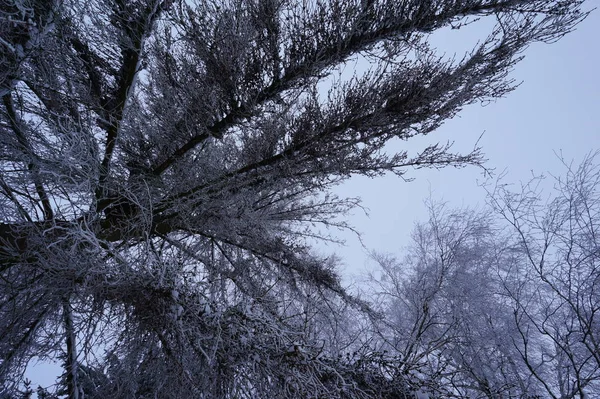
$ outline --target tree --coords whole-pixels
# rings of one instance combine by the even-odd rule
[[[518,286],[506,276],[503,284],[512,303],[520,357],[534,379],[541,383],[545,395],[552,398],[571,398],[586,399],[600,394],[600,297],[598,291],[600,284],[600,238],[597,233],[600,226],[600,169],[597,152],[589,154],[579,166],[563,161],[567,171],[563,177],[556,178],[552,195],[545,201],[540,188],[541,177],[535,178],[515,194],[502,184],[490,192],[493,206],[501,217],[509,224],[515,234],[515,247],[522,255],[521,263],[510,272],[520,277]]]
[[[568,163],[565,177],[556,178],[551,196],[544,195],[540,187],[541,178],[535,178],[515,194],[506,184],[498,184],[489,191],[489,205],[483,210],[450,210],[442,205],[430,205],[430,221],[416,226],[406,257],[399,259],[378,255],[382,276],[372,281],[378,301],[388,316],[377,331],[386,348],[401,358],[399,366],[415,386],[449,397],[498,399],[523,398],[584,399],[600,395],[599,328],[600,299],[598,292],[600,282],[599,253],[600,169],[597,153],[588,156],[578,168]]]
[[[430,133],[466,105],[503,96],[515,87],[508,74],[530,42],[557,40],[585,17],[580,1],[523,0],[407,1],[361,1],[341,0],[306,2],[267,0],[195,1],[145,0],[7,0],[0,5],[0,140],[0,213],[0,386],[9,393],[17,389],[24,369],[32,357],[61,359],[64,366],[63,394],[68,397],[234,397],[377,396],[387,374],[376,361],[332,358],[306,333],[307,302],[328,304],[336,299],[368,313],[368,306],[342,289],[332,261],[312,254],[305,238],[315,236],[312,224],[346,227],[340,216],[356,202],[327,195],[329,187],[357,174],[373,176],[390,171],[402,176],[407,167],[461,166],[482,163],[481,153],[453,154],[449,145],[432,145],[411,158],[407,153],[385,154],[386,142]],[[442,59],[427,44],[425,35],[445,27],[458,28],[477,17],[497,20],[495,30],[461,61]],[[371,72],[338,83],[325,96],[321,89],[343,63],[358,55],[371,61]],[[397,398],[406,394],[406,386],[393,387]]]
[[[380,277],[372,279],[372,290],[387,316],[375,332],[383,342],[386,349],[400,358],[399,366],[404,374],[412,381],[412,385],[439,397],[450,398],[484,398],[489,399],[522,398],[529,394],[524,368],[514,360],[518,355],[512,344],[512,312],[505,302],[497,271],[511,259],[505,248],[510,245],[496,225],[492,213],[488,210],[459,209],[453,210],[442,204],[429,203],[430,219],[415,226],[411,243],[402,259],[380,255],[375,257],[380,267]]]

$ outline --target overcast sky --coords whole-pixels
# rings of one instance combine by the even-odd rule
[[[486,167],[495,168],[496,173],[506,172],[505,182],[516,183],[529,180],[533,173],[561,173],[564,169],[555,153],[562,152],[564,158],[578,162],[589,152],[600,148],[600,12],[595,11],[570,34],[555,44],[535,44],[525,51],[525,59],[516,66],[511,76],[523,84],[506,97],[486,106],[473,105],[465,109],[456,117],[426,139],[402,143],[394,148],[423,149],[423,143],[435,141],[454,141],[457,149],[469,151],[483,133],[480,144],[488,160]],[[400,248],[408,244],[410,231],[416,221],[425,221],[428,214],[423,202],[432,193],[433,200],[443,200],[454,206],[484,204],[485,192],[478,184],[483,180],[481,168],[471,167],[464,169],[453,169],[409,171],[407,176],[416,179],[407,183],[392,175],[376,179],[354,178],[336,189],[338,195],[362,197],[363,205],[369,209],[369,217],[357,210],[350,218],[351,223],[362,233],[363,242],[368,250],[398,254]],[[342,234],[347,243],[345,247],[328,246],[323,252],[336,252],[345,262],[344,275],[359,274],[369,267],[367,252],[352,234]],[[486,36],[488,26],[484,23],[461,32],[432,37],[432,42],[451,49],[458,43],[463,48]]]

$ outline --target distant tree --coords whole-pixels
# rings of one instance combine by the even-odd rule
[[[513,346],[511,308],[504,303],[504,295],[498,277],[498,265],[504,265],[507,256],[503,249],[508,243],[495,224],[493,216],[489,211],[468,209],[452,210],[441,204],[429,204],[430,220],[416,226],[412,234],[413,241],[402,258],[379,255],[375,257],[380,267],[372,281],[373,292],[386,315],[376,332],[384,342],[384,348],[399,357],[399,367],[414,387],[419,386],[425,391],[444,398],[476,398],[497,399],[526,397],[528,390],[523,388],[524,369],[513,363],[518,354]]]
[[[516,193],[506,186],[499,186],[489,193],[496,212],[510,225],[513,234],[515,252],[521,253],[521,262],[511,264],[502,276],[503,286],[513,308],[515,335],[514,339],[522,362],[527,368],[532,378],[540,384],[544,396],[552,398],[567,398],[588,399],[600,395],[600,161],[600,152],[589,154],[579,166],[563,161],[566,168],[566,175],[555,178],[554,188],[548,197],[540,187],[541,177],[535,178]]]
[[[404,397],[407,385],[389,386],[396,393],[380,391],[390,375],[366,349],[360,359],[329,356],[320,340],[307,335],[307,324],[329,319],[326,309],[369,309],[342,289],[333,262],[313,254],[305,239],[316,235],[313,225],[346,227],[340,216],[356,202],[327,195],[328,188],[354,175],[404,174],[407,167],[465,166],[483,161],[478,150],[462,155],[452,153],[448,145],[432,145],[411,158],[406,152],[386,155],[384,147],[389,140],[428,134],[468,104],[500,97],[515,88],[508,74],[529,43],[559,39],[585,17],[580,1],[526,0],[463,0],[459,1],[337,0],[318,1],[240,0],[222,1],[94,0],[4,0],[0,6],[0,385],[6,394],[16,391],[31,358],[58,360],[65,366],[58,395],[69,397],[191,397]],[[446,27],[459,28],[477,17],[497,21],[495,29],[461,61],[445,60],[427,45],[427,34]],[[322,91],[339,67],[356,56],[371,62],[370,72],[338,83],[327,93]]]
[[[405,257],[400,259],[378,255],[379,277],[372,280],[373,293],[387,316],[376,331],[388,352],[399,358],[398,368],[403,371],[412,386],[449,398],[476,398],[499,399],[525,398],[586,399],[600,396],[600,234],[600,166],[597,154],[591,154],[578,168],[568,164],[566,176],[558,178],[547,201],[540,188],[540,178],[536,178],[515,194],[508,185],[498,185],[489,191],[489,206],[483,210],[450,210],[442,205],[431,205],[429,222],[417,225]]]

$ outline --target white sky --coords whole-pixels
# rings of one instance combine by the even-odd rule
[[[500,172],[507,171],[505,182],[516,183],[529,180],[533,172],[561,174],[564,170],[555,153],[561,152],[567,160],[581,161],[586,154],[600,147],[600,11],[596,10],[570,34],[554,44],[534,44],[524,52],[526,58],[517,65],[511,76],[522,85],[506,97],[486,106],[472,105],[427,138],[400,144],[413,151],[423,147],[423,143],[454,141],[456,149],[467,151],[472,148],[483,132],[480,143],[488,161],[486,166]],[[398,254],[401,248],[409,243],[409,235],[415,222],[427,220],[427,210],[422,202],[430,196],[435,200],[444,200],[451,206],[473,206],[484,203],[485,191],[477,185],[483,180],[482,169],[471,167],[466,169],[418,170],[409,172],[407,176],[416,179],[408,183],[392,175],[377,179],[355,178],[335,189],[340,196],[362,197],[362,205],[369,209],[368,217],[358,210],[348,219],[362,234],[362,240],[368,250]],[[347,276],[361,274],[371,267],[367,253],[352,233],[340,234],[346,241],[346,247],[331,245],[323,249],[323,253],[334,252],[346,262],[343,274]],[[454,37],[433,37],[434,42],[446,47],[451,42],[464,44],[465,38],[475,40],[485,37],[487,30],[481,25],[460,32]]]

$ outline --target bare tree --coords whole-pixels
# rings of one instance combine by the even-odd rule
[[[554,189],[547,201],[540,188],[541,177],[534,179],[515,194],[508,185],[498,184],[489,192],[489,205],[483,210],[448,210],[444,205],[430,205],[430,221],[416,226],[406,257],[399,259],[377,255],[381,276],[370,282],[379,307],[388,314],[375,331],[386,348],[399,359],[398,365],[412,386],[447,397],[500,399],[519,398],[586,399],[600,395],[599,326],[600,298],[597,293],[600,282],[598,227],[600,220],[600,167],[595,153],[587,157],[578,168],[568,163],[565,177],[556,178]]]
[[[450,210],[444,205],[429,203],[430,218],[428,222],[416,225],[406,256],[400,260],[380,255],[374,256],[380,267],[380,276],[372,281],[373,292],[388,315],[376,331],[390,352],[399,355],[399,366],[414,387],[436,395],[451,398],[484,398],[491,399],[521,397],[529,393],[524,368],[515,362],[518,355],[511,342],[512,310],[507,304],[498,275],[499,268],[504,266],[507,259],[505,248],[508,243],[496,227],[491,212],[471,209]]]
[[[340,216],[356,202],[326,195],[327,189],[354,174],[373,176],[390,171],[402,175],[408,167],[460,166],[481,163],[480,151],[454,155],[447,144],[430,146],[411,158],[407,153],[385,154],[385,142],[430,133],[467,104],[503,96],[515,87],[508,74],[530,42],[558,40],[586,16],[579,1],[525,0],[405,1],[312,1],[243,0],[190,2],[163,0],[7,0],[0,3],[0,202],[0,387],[10,393],[19,385],[24,368],[33,357],[64,360],[63,384],[66,397],[306,397],[374,396],[388,380],[373,356],[357,362],[318,355],[317,343],[303,344],[313,355],[292,358],[286,348],[304,334],[307,310],[288,316],[286,312],[306,304],[308,293],[318,293],[325,303],[332,294],[359,310],[367,307],[342,289],[332,263],[313,254],[304,239],[314,235],[311,224],[346,226]],[[427,33],[484,17],[498,21],[492,33],[461,61],[443,60],[426,43]],[[369,73],[341,82],[325,95],[319,90],[336,69],[354,56],[364,56],[373,63]],[[98,347],[108,355],[95,360]],[[396,396],[405,394],[403,386],[396,386]]]
[[[598,153],[589,155],[578,167],[565,163],[567,170],[566,176],[556,178],[554,189],[550,197],[545,201],[539,184],[541,178],[532,179],[519,193],[513,193],[505,186],[498,186],[491,194],[492,205],[510,225],[516,237],[515,247],[522,253],[522,266],[510,271],[519,277],[519,285],[506,281],[505,286],[514,306],[514,315],[520,356],[532,375],[541,382],[548,397],[564,399],[571,398],[586,399],[600,394],[600,326],[598,318],[600,314],[600,297],[598,291],[600,280],[600,238],[597,233],[600,226],[600,168],[597,161]]]

